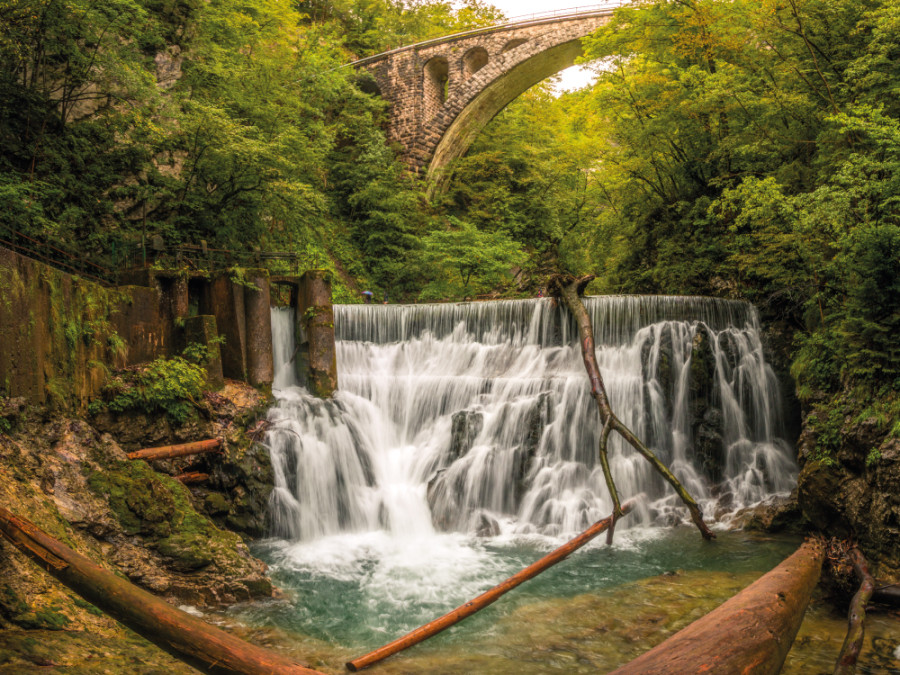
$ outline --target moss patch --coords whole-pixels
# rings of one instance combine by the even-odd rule
[[[142,536],[148,546],[172,561],[172,565],[176,570],[188,572],[214,564],[223,571],[240,566],[242,562],[235,548],[241,541],[239,535],[221,530],[193,508],[188,489],[177,481],[153,471],[145,462],[140,461],[116,462],[102,472],[93,472],[87,479],[92,492],[106,496],[111,509],[127,534]]]

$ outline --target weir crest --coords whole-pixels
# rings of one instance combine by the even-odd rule
[[[291,540],[308,540],[344,532],[384,531],[403,537],[450,531],[484,535],[503,533],[561,536],[579,531],[612,511],[597,454],[600,429],[584,371],[574,323],[549,299],[437,305],[355,305],[334,307],[341,389],[332,400],[319,400],[295,386],[291,364],[294,316],[292,310],[272,310],[278,404],[271,412],[268,440],[277,479],[272,501],[275,536]],[[784,431],[781,398],[774,373],[764,357],[756,311],[745,303],[702,298],[621,296],[586,298],[596,334],[598,360],[616,413],[650,446],[700,502],[708,520],[794,488],[797,470]],[[646,495],[625,526],[671,525],[686,517],[677,498],[645,461],[615,437],[610,446],[610,464],[622,497]]]

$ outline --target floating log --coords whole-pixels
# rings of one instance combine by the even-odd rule
[[[572,553],[608,529],[614,521],[611,516],[594,524],[582,533],[559,548],[481,595],[439,618],[372,652],[346,663],[347,670],[356,672],[421,642],[452,626],[493,603],[506,593],[568,557]],[[634,500],[621,505],[622,512],[627,513],[633,508]]]
[[[608,534],[607,542],[611,543],[616,521],[621,514],[618,494],[608,462],[607,443],[611,432],[615,431],[653,466],[656,471],[671,485],[687,508],[695,525],[705,540],[715,539],[715,535],[705,523],[697,503],[675,476],[637,436],[613,413],[596,358],[595,341],[590,317],[581,299],[586,286],[594,279],[594,274],[579,279],[558,276],[552,279],[549,284],[554,293],[561,298],[575,320],[580,335],[583,361],[591,386],[591,394],[598,406],[602,428],[599,444],[599,458],[610,495],[614,505],[613,522]]]
[[[818,582],[824,557],[823,547],[819,542],[807,541],[796,552],[774,569],[714,610],[633,661],[614,671],[609,675],[722,674],[774,675],[780,672],[800,625],[814,588]]]
[[[864,624],[866,616],[866,606],[872,597],[875,587],[875,582],[868,569],[867,561],[858,548],[853,548],[849,555],[856,576],[860,582],[859,589],[852,599],[848,614],[848,631],[841,649],[833,675],[853,675],[856,671],[856,664],[863,645],[864,631]]]
[[[190,443],[152,448],[138,450],[127,454],[128,459],[135,460],[161,460],[213,452],[219,450],[222,446],[222,439],[209,439]]]
[[[319,671],[311,670],[284,657],[248,643],[178,609],[161,599],[98,566],[45,533],[28,520],[16,516],[0,506],[0,533],[15,546],[58,580],[86,600],[170,654],[205,673],[235,675],[322,675]]]
[[[188,472],[175,476],[175,479],[186,485],[189,484],[195,484],[204,482],[210,479],[210,475],[206,473],[196,472]]]

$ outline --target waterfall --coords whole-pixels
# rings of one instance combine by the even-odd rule
[[[321,401],[293,385],[294,317],[290,310],[272,310],[278,404],[270,413],[269,444],[277,478],[272,504],[275,535],[292,540],[308,540],[344,532],[386,531],[397,537],[416,537],[440,531],[486,534],[501,532],[558,536],[578,531],[612,511],[598,457],[599,418],[584,371],[574,321],[549,299],[437,305],[358,305],[334,307],[340,390],[332,401]],[[784,437],[781,400],[775,375],[764,359],[757,313],[746,303],[701,298],[624,296],[586,298],[585,304],[594,325],[598,360],[615,413],[647,443],[697,498],[709,519],[793,488],[797,470]],[[610,465],[622,498],[643,494],[640,509],[626,521],[631,527],[678,523],[687,516],[676,496],[646,462],[614,435],[610,444]]]

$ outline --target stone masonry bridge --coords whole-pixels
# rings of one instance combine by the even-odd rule
[[[354,67],[367,70],[374,78],[378,93],[390,103],[388,141],[401,145],[401,157],[416,174],[426,174],[433,190],[441,190],[445,180],[443,169],[454,160],[464,155],[482,128],[515,98],[539,82],[573,65],[582,52],[581,39],[609,21],[616,4],[560,11],[555,14],[457,34],[404,47],[355,62]]]

